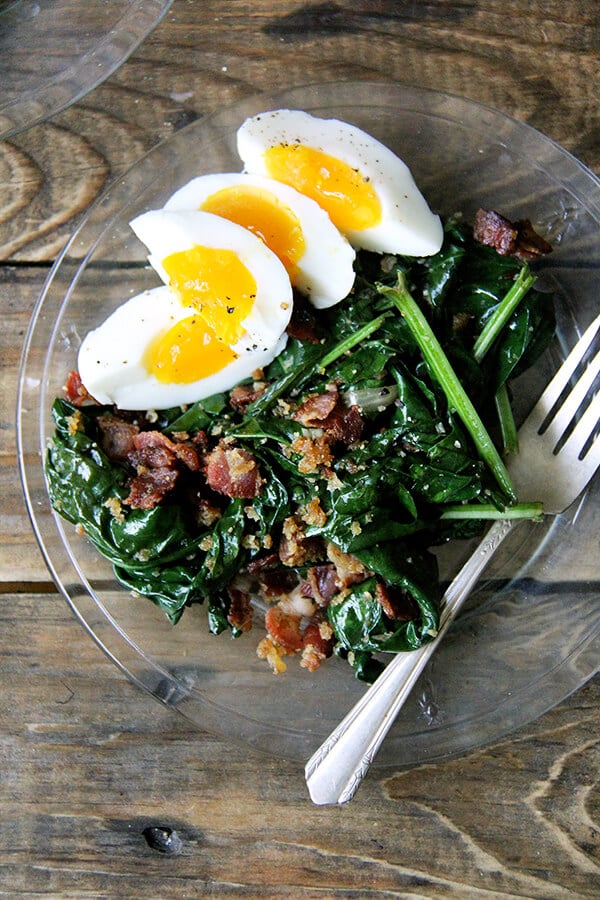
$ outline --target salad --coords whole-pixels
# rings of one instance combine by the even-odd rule
[[[311,672],[333,654],[347,659],[360,679],[373,680],[386,654],[415,649],[436,635],[441,591],[433,547],[454,538],[476,536],[490,517],[541,515],[540,504],[520,504],[502,459],[517,448],[510,404],[510,381],[534,363],[555,332],[552,300],[535,289],[529,261],[551,250],[526,221],[513,223],[494,211],[481,210],[473,224],[432,214],[404,163],[363,132],[335,120],[319,120],[296,111],[275,111],[245,122],[238,135],[245,173],[205,176],[183,187],[162,209],[145,212],[131,223],[164,285],[129,300],[82,342],[77,365],[53,407],[55,433],[47,452],[46,471],[52,505],[62,517],[81,528],[112,565],[119,581],[137,595],[152,599],[175,624],[190,604],[204,603],[210,632],[240,635],[250,630],[257,609],[267,628],[256,650],[279,673],[293,654]],[[285,246],[270,247],[283,232]]]

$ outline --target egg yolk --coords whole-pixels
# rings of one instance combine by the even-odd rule
[[[191,383],[218,372],[237,358],[237,354],[218,338],[214,331],[197,315],[182,320],[151,342],[146,350],[143,361],[148,372],[156,377],[159,382],[183,384]]]
[[[300,221],[294,212],[269,191],[253,185],[236,185],[219,190],[207,198],[200,207],[204,211],[218,215],[244,227],[256,235],[279,257],[293,282],[297,271],[297,263],[305,253],[305,241]]]
[[[379,199],[368,179],[363,176],[360,171],[343,161],[314,148],[302,144],[294,143],[276,145],[265,150],[264,159],[267,173],[270,177],[287,184],[316,201],[329,215],[331,219],[341,232],[359,231],[377,225],[381,219],[381,207]]]
[[[257,286],[253,275],[233,250],[195,245],[189,249],[173,253],[161,261],[169,279],[169,285],[184,305],[194,307],[202,318],[217,337],[227,344],[235,343],[244,333],[243,323],[251,312],[256,296]]]

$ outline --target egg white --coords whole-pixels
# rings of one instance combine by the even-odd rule
[[[135,296],[124,303],[97,328],[86,335],[78,353],[78,370],[83,383],[91,395],[102,404],[114,404],[124,410],[164,409],[191,403],[230,389],[243,380],[250,377],[255,370],[269,364],[284,347],[286,342],[285,332],[269,344],[261,343],[254,349],[241,348],[239,357],[218,372],[191,383],[164,383],[148,372],[143,360],[148,347],[157,336],[196,312],[193,308],[182,305],[167,286],[160,286]]]
[[[369,180],[381,203],[382,216],[379,224],[360,230],[346,231],[346,236],[353,246],[378,252],[395,253],[417,257],[433,255],[440,250],[443,238],[443,228],[439,217],[432,212],[417,186],[407,165],[386,146],[356,126],[336,119],[321,119],[299,110],[281,109],[262,113],[246,120],[240,127],[237,134],[237,147],[247,173],[268,175],[264,154],[268,148],[282,144],[305,144],[349,164]]]

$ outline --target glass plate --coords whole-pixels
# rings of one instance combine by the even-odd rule
[[[291,660],[286,675],[275,677],[255,655],[261,627],[236,640],[208,635],[204,607],[192,607],[173,628],[150,601],[133,598],[116,584],[109,567],[84,539],[50,512],[41,461],[52,430],[50,408],[75,360],[81,337],[127,296],[158,282],[145,263],[145,251],[127,226],[130,218],[146,209],[161,206],[175,189],[196,174],[242,168],[235,149],[236,129],[246,116],[284,105],[351,121],[387,143],[406,160],[433,208],[446,214],[460,212],[469,220],[479,206],[493,207],[514,219],[527,217],[556,247],[541,269],[541,285],[555,291],[559,336],[537,366],[516,384],[517,416],[523,417],[569,348],[596,313],[600,286],[600,185],[597,178],[569,154],[540,133],[496,111],[453,96],[387,83],[345,82],[296,88],[274,96],[253,97],[182,130],[149,154],[96,203],[54,267],[33,316],[25,347],[18,411],[19,455],[25,494],[37,538],[56,583],[89,633],[130,678],[165,704],[204,728],[267,752],[301,761],[312,753],[364,691],[346,663],[334,657],[312,676]],[[597,479],[585,496],[564,514],[538,525],[522,523],[501,548],[406,705],[384,744],[377,763],[411,764],[456,754],[493,740],[536,718],[597,672],[600,627],[599,484]],[[440,560],[444,579],[452,577],[471,546],[454,543]]]
[[[105,0],[101,3],[82,2],[78,0],[0,0],[0,139],[4,139],[51,116],[82,97],[103,81],[120,66],[167,12],[173,0]]]

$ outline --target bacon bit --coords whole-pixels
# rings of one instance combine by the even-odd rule
[[[247,566],[247,571],[251,574],[263,573],[266,570],[272,570],[278,567],[279,561],[278,555],[275,553],[271,553],[260,557],[258,557],[250,561]]]
[[[234,387],[230,394],[229,401],[230,406],[238,412],[245,413],[248,406],[264,394],[266,390],[266,385],[262,386],[258,388],[253,385],[239,385]]]
[[[322,553],[322,543],[319,537],[307,537],[300,521],[297,517],[290,516],[283,522],[283,532],[279,547],[279,557],[284,566],[297,567],[319,559]]]
[[[209,444],[208,438],[205,431],[199,429],[194,435],[192,439],[193,445],[198,449],[199,453],[203,454],[208,450]]]
[[[260,474],[257,462],[251,454],[242,448],[229,446],[225,441],[221,441],[217,447],[208,455],[206,462],[206,481],[212,489],[227,496],[248,499],[258,496],[263,488],[264,480]]]
[[[134,508],[152,509],[174,488],[179,475],[178,463],[182,462],[191,472],[199,471],[200,465],[197,450],[192,444],[176,443],[160,431],[144,431],[131,435],[132,448],[126,455],[128,462],[137,468],[137,475],[131,482],[129,496],[124,502]],[[126,441],[126,433],[120,425],[120,432],[112,424],[107,431],[107,435],[121,433],[121,437]]]
[[[80,376],[77,371],[71,371],[68,376],[64,387],[65,397],[69,402],[76,406],[80,406],[87,402],[91,402],[97,405],[97,402],[87,390],[83,384]]]
[[[542,237],[537,233],[528,219],[524,219],[515,223],[518,230],[517,247],[515,255],[522,260],[535,260],[541,256],[552,252],[552,246]]]
[[[310,395],[299,408],[294,415],[294,419],[307,427],[317,427],[321,428],[328,443],[333,444],[339,441],[349,446],[357,442],[361,437],[364,425],[364,421],[360,409],[356,404],[347,408],[341,400],[336,385],[329,387],[325,393]]]
[[[274,643],[270,636],[268,635],[259,642],[256,650],[257,656],[261,659],[265,659],[269,664],[274,674],[282,674],[286,671],[287,667],[282,657],[287,654],[284,648]]]
[[[290,445],[292,452],[297,454],[301,457],[298,466],[298,470],[304,474],[309,474],[318,470],[320,466],[330,466],[333,460],[333,456],[326,436],[320,436],[314,439],[303,435],[297,435]]]
[[[293,419],[308,427],[320,427],[335,408],[339,399],[339,395],[336,386],[322,394],[312,394],[303,402],[294,415]]]
[[[131,482],[129,496],[122,501],[133,508],[144,509],[153,509],[174,487],[179,474],[178,470],[166,467],[149,469],[137,475]]]
[[[474,218],[473,235],[475,241],[494,248],[500,255],[511,255],[515,250],[517,235],[517,230],[511,222],[498,213],[492,210],[479,209]]]
[[[197,449],[191,444],[186,442],[174,443],[174,451],[177,459],[185,465],[190,471],[195,472],[199,471],[201,467]]]
[[[306,581],[302,585],[303,590],[307,591],[309,596],[313,598],[320,606],[326,606],[339,590],[337,570],[333,564],[324,564],[308,568]]]
[[[249,632],[252,628],[252,619],[253,613],[250,601],[250,595],[237,589],[229,587],[227,591],[230,601],[229,611],[227,615],[227,620],[231,626],[243,632]]]
[[[303,643],[302,634],[300,626],[301,619],[286,612],[278,605],[269,608],[265,615],[265,626],[274,643],[283,648],[287,651],[293,653],[302,649]]]
[[[290,569],[279,567],[271,571],[267,570],[262,572],[258,575],[258,582],[261,595],[268,600],[278,599],[283,595],[287,594],[295,589],[298,583],[296,573]]]
[[[534,230],[532,224],[528,219],[512,222],[497,212],[492,210],[479,209],[475,216],[473,234],[475,240],[487,246],[491,246],[501,255],[514,255],[523,260],[533,260],[552,251],[551,245]]]
[[[321,619],[315,618],[309,622],[303,634],[303,644],[305,647],[311,644],[323,654],[323,657],[330,656],[333,650],[334,633],[329,623]]]
[[[135,448],[134,439],[139,432],[139,427],[112,414],[106,414],[99,417],[97,421],[102,434],[101,446],[110,459],[124,461]]]
[[[360,440],[364,425],[364,421],[360,409],[357,405],[346,407],[340,402],[326,420],[322,422],[322,426],[327,436],[332,442],[339,441],[345,445],[350,446]]]
[[[357,558],[340,550],[336,545],[331,542],[327,544],[327,556],[334,566],[336,570],[338,587],[344,589],[367,578],[370,573],[369,569],[362,564]]]
[[[129,455],[129,460],[133,465],[148,468],[174,467],[177,460],[181,461],[191,472],[199,471],[200,463],[197,450],[191,443],[175,443],[166,435],[158,431],[145,431],[133,436],[133,450]]]
[[[418,611],[412,598],[405,592],[400,589],[385,585],[381,582],[377,582],[375,593],[375,597],[382,607],[385,614],[389,619],[406,622],[410,621],[416,617]]]
[[[331,656],[333,652],[334,643],[335,643],[333,630],[327,622],[316,619],[308,623],[303,635],[303,646],[300,665],[312,672],[316,670],[321,664],[323,660]]]

